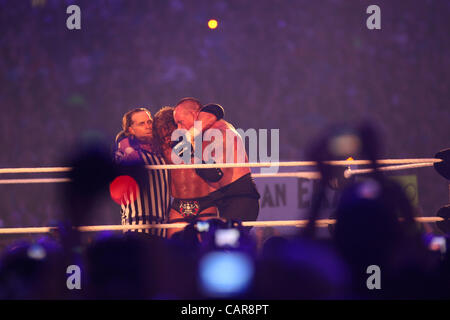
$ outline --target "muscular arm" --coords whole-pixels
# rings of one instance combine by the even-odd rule
[[[210,104],[203,107],[199,113],[197,117],[196,121],[200,122],[199,131],[195,129],[198,129],[194,127],[190,128],[189,133],[191,138],[191,142],[194,146],[195,137],[204,132],[213,126],[217,121],[221,120],[224,116],[224,112],[223,108],[219,105],[214,104]]]
[[[220,133],[222,140],[222,145],[213,138],[212,141],[203,141],[203,149],[204,161],[207,162],[212,159],[207,158],[213,149],[215,151],[213,157],[216,163],[239,163],[248,162],[248,159],[243,142],[241,137],[232,125],[223,120],[222,120],[215,123],[211,129],[216,129],[215,133]],[[224,186],[235,180],[245,174],[250,172],[250,168],[241,167],[237,168],[222,168],[223,176],[217,183],[208,182],[212,187],[217,188]]]
[[[209,104],[203,107],[198,115],[197,120],[202,121],[202,131],[206,130],[212,126],[215,122],[220,120],[223,119],[224,115],[224,110],[222,106],[215,104]]]
[[[208,129],[218,120],[216,116],[210,113],[204,112],[200,112],[197,118],[197,121],[201,121],[201,130],[203,131]]]

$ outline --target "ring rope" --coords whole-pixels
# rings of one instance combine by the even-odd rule
[[[319,163],[315,161],[290,161],[286,162],[269,162],[225,163],[203,164],[181,164],[177,165],[173,164],[165,165],[147,165],[146,168],[151,169],[186,169],[209,168],[224,168],[247,167],[272,167],[309,166],[315,166]],[[0,174],[13,173],[34,173],[67,172],[73,169],[70,167],[39,167],[35,168],[0,168]],[[442,159],[430,158],[425,158],[423,159],[386,159],[376,160],[377,164],[384,165],[398,164],[429,163],[435,163],[442,162]],[[337,166],[362,165],[367,165],[371,164],[371,160],[338,160],[334,161],[324,161],[325,164]]]
[[[25,184],[46,183],[62,183],[71,182],[71,178],[32,178],[28,179],[0,179],[0,184]],[[260,174],[256,173],[252,174],[252,178],[261,178],[282,177],[293,177],[309,179],[320,179],[321,177],[320,172],[282,172],[284,173],[264,174]]]
[[[162,165],[147,165],[146,168],[151,169],[186,169],[209,168],[218,168],[251,167],[279,167],[302,166],[317,166],[319,162],[313,161],[288,161],[286,162],[267,162],[229,163],[222,163],[200,164],[182,164],[174,165],[176,164]],[[426,159],[383,159],[375,161],[380,165],[424,163],[438,163],[443,161],[442,159],[430,158]],[[324,161],[325,164],[336,166],[365,165],[369,165],[373,162],[369,160],[336,160],[332,161]]]
[[[25,184],[46,183],[60,183],[69,182],[72,180],[68,178],[44,178],[40,179],[36,178],[31,178],[29,179],[0,179],[0,184]]]
[[[72,167],[36,167],[34,168],[0,168],[0,174],[11,173],[47,173],[64,172],[68,172],[72,171]]]
[[[386,171],[403,170],[417,168],[425,167],[429,167],[435,165],[432,163],[418,163],[416,164],[394,165],[390,166],[380,167],[377,168],[378,171]],[[368,173],[370,173],[376,171],[372,168],[362,169],[355,169],[353,170],[349,168],[344,171],[344,176],[345,178],[349,178],[353,175]]]
[[[321,179],[321,175],[320,172],[312,171],[306,171],[302,172],[284,172],[264,174],[260,173],[252,173],[252,178],[261,178],[284,177],[302,178],[309,179]],[[62,183],[72,181],[68,178],[50,178],[44,179],[33,178],[29,179],[0,179],[0,184],[16,184],[39,183]],[[433,163],[418,163],[416,164],[394,165],[390,166],[386,166],[377,168],[377,170],[382,171],[386,171],[403,170],[416,168],[427,167],[433,166]],[[344,177],[348,179],[349,178],[354,175],[368,173],[375,171],[371,168],[363,169],[355,169],[353,170],[349,168],[344,171]]]
[[[297,178],[316,179],[321,179],[321,175],[320,172],[313,172],[315,171],[308,172],[304,171],[306,172],[284,172],[265,174],[257,173],[253,173],[250,175],[254,178],[262,178],[281,177],[293,177]]]
[[[144,229],[163,229],[182,228],[188,225],[188,223],[175,223],[169,224],[164,224],[129,225],[109,225],[87,226],[81,226],[76,229],[81,232],[117,231],[137,230]],[[262,221],[246,221],[242,222],[242,226],[247,227],[266,227],[273,226],[271,227],[281,226],[302,227],[308,225],[309,220],[296,220]],[[0,228],[0,234],[18,234],[41,233],[47,233],[58,230],[58,227],[25,227],[21,228]],[[444,221],[444,218],[438,217],[414,217],[415,221],[421,223],[428,223]],[[316,221],[316,227],[325,227],[336,223],[336,219],[320,219]]]

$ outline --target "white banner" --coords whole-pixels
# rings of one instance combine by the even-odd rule
[[[257,221],[280,220],[293,220],[308,219],[311,206],[313,192],[317,192],[319,180],[310,180],[302,178],[257,178],[255,181],[259,192],[261,196],[260,201],[260,212]],[[333,211],[337,205],[339,195],[337,191],[327,188],[322,210],[319,218],[329,218]],[[274,233],[282,235],[288,235],[300,231],[297,227],[275,227]],[[329,233],[327,228],[320,228],[319,235],[328,236]]]
[[[317,192],[319,180],[310,180],[302,178],[256,178],[255,181],[258,190],[261,196],[260,201],[260,212],[257,221],[290,220],[295,220],[308,219],[311,207],[312,197],[313,193]],[[418,191],[417,175],[399,175],[388,177],[400,184],[414,207],[419,206]],[[322,209],[320,213],[319,219],[329,219],[336,208],[339,200],[340,192],[327,187],[325,197]],[[295,234],[301,228],[291,227],[274,227],[273,231],[268,231],[276,234],[285,235]],[[318,228],[318,235],[327,237],[329,234],[328,228]]]

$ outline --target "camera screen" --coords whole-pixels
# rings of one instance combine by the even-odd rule
[[[196,228],[198,232],[208,232],[209,230],[209,222],[205,221],[198,221],[196,224]]]
[[[235,229],[218,229],[215,234],[215,242],[216,246],[221,247],[227,246],[234,247],[240,246],[239,245],[239,240],[240,234],[239,230]]]
[[[201,287],[208,295],[220,297],[224,297],[244,292],[249,286],[253,278],[254,268],[250,258],[246,254],[238,252],[223,252],[213,251],[204,256],[200,262],[199,267],[199,278]]]
[[[429,249],[433,251],[439,251],[443,254],[447,253],[446,252],[446,238],[441,236],[439,237],[433,237],[430,243],[429,244]]]

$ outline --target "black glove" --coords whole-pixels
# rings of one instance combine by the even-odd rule
[[[224,111],[223,107],[217,104],[208,104],[201,108],[200,112],[206,112],[215,115],[217,119],[217,121],[221,120],[224,116]]]
[[[187,136],[180,136],[177,141],[172,141],[171,146],[172,150],[178,157],[183,158],[184,154],[188,152],[190,152],[190,156],[191,158],[194,154],[194,149],[192,145],[186,137]]]
[[[207,182],[218,182],[223,176],[223,171],[219,168],[214,168],[198,169],[199,168],[195,169],[197,175]],[[204,164],[206,163],[203,159],[202,162]]]

